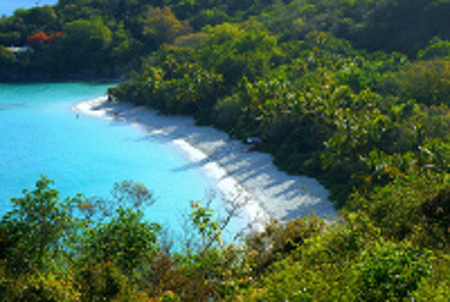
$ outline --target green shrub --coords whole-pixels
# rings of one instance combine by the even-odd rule
[[[381,243],[375,245],[373,249],[365,251],[362,257],[362,261],[357,265],[359,272],[358,280],[359,284],[359,299],[366,301],[375,301],[400,300],[411,296],[411,293],[417,289],[423,277],[427,277],[430,273],[430,263],[432,254],[429,252],[421,252],[416,248],[409,244],[396,244],[389,242]]]

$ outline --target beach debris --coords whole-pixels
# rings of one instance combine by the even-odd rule
[[[262,140],[258,137],[249,137],[248,139],[247,137],[246,143],[249,144],[257,144],[262,143]]]

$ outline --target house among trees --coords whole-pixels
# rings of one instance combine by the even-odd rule
[[[7,50],[15,54],[25,53],[26,52],[32,48],[28,45],[26,45],[24,46],[17,47],[15,46],[7,47]]]

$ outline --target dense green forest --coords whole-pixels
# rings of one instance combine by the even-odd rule
[[[115,207],[107,209],[101,199],[93,203],[80,196],[62,200],[46,178],[39,180],[35,191],[26,191],[24,197],[13,199],[14,210],[2,219],[0,225],[0,290],[5,300],[24,301],[102,300],[133,301],[404,301],[447,301],[450,294],[450,270],[448,248],[450,233],[450,0],[279,0],[233,1],[213,0],[60,0],[57,5],[16,11],[12,17],[0,19],[0,79],[10,80],[124,77],[125,81],[108,92],[117,100],[153,107],[163,113],[192,115],[200,125],[211,125],[243,140],[249,137],[261,137],[260,151],[272,154],[276,165],[289,173],[316,176],[331,192],[331,198],[342,213],[335,224],[327,225],[319,217],[307,217],[283,223],[274,221],[262,232],[246,236],[242,245],[222,243],[220,239],[222,225],[205,205],[192,204],[191,223],[197,231],[198,243],[176,252],[169,248],[160,226],[143,221],[139,209],[152,201],[151,193],[139,184],[127,182],[115,185]],[[12,52],[10,45],[29,46],[25,52]]]

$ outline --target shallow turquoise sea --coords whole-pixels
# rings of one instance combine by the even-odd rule
[[[62,197],[73,196],[77,193],[108,198],[114,183],[124,180],[131,180],[142,183],[152,190],[156,199],[155,203],[146,213],[146,220],[158,222],[171,228],[177,234],[181,231],[182,213],[189,213],[191,200],[204,200],[207,190],[214,190],[215,183],[197,168],[184,169],[190,163],[185,153],[167,141],[150,137],[140,128],[124,122],[120,122],[84,115],[78,116],[71,108],[76,103],[105,95],[107,89],[111,85],[100,85],[73,83],[58,84],[0,84],[0,217],[11,209],[10,197],[22,197],[22,189],[32,190],[41,174],[55,181],[55,188],[59,190]]]

